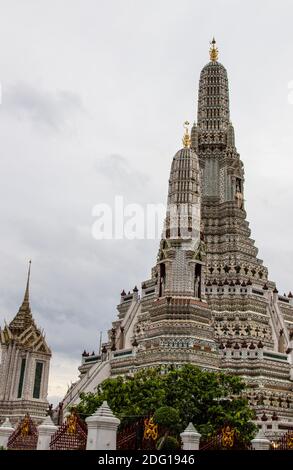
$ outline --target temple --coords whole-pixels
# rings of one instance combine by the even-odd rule
[[[99,354],[83,353],[79,380],[70,387],[63,401],[64,410],[79,402],[80,392],[93,392],[106,377],[132,373],[141,368],[160,365],[177,367],[185,363],[191,363],[208,370],[219,370],[241,376],[247,383],[246,395],[255,411],[255,421],[262,423],[275,421],[280,432],[293,428],[293,294],[279,295],[276,284],[268,278],[268,271],[261,260],[251,234],[246,216],[244,192],[244,167],[236,148],[234,130],[230,119],[228,78],[226,69],[218,60],[218,50],[214,39],[210,48],[210,60],[201,71],[199,84],[197,118],[189,134],[187,122],[182,147],[173,157],[170,174],[166,217],[157,259],[149,279],[142,282],[140,291],[137,287],[127,294],[123,289],[118,306],[118,315]],[[269,424],[264,430],[270,432]]]
[[[29,295],[30,269],[31,263],[29,263],[28,275],[24,298],[18,312],[9,325],[5,324],[4,328],[0,330],[0,422],[4,421],[5,418],[9,418],[12,424],[17,422],[28,413],[37,423],[42,421],[46,415],[49,406],[47,399],[49,368],[51,352],[46,343],[44,335],[37,327],[35,323],[31,312]]]

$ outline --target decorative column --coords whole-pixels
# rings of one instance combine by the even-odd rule
[[[56,432],[58,428],[53,422],[50,416],[47,416],[40,426],[38,426],[38,435],[37,450],[49,450],[52,435]]]
[[[14,429],[10,422],[9,418],[6,418],[4,422],[0,427],[0,448],[2,447],[6,448],[10,436],[14,431]]]
[[[270,448],[270,442],[266,437],[262,429],[259,429],[259,430],[256,436],[251,442],[252,446],[254,450],[269,450]]]
[[[86,450],[116,450],[117,433],[117,429],[120,423],[120,420],[114,416],[106,401],[103,402],[103,403],[93,415],[85,419],[88,427],[88,432]]]
[[[185,450],[199,450],[199,446],[201,435],[201,434],[197,432],[193,424],[190,422],[185,431],[180,434],[182,441],[183,444],[182,449]]]

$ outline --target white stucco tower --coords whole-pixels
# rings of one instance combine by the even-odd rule
[[[29,297],[30,263],[24,299],[18,312],[9,325],[5,324],[4,329],[0,329],[0,424],[7,416],[13,424],[27,413],[37,421],[42,421],[48,408],[47,395],[48,385],[49,365],[51,356],[51,352],[46,343],[44,335],[38,328],[35,323],[31,313]]]

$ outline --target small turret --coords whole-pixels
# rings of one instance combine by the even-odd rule
[[[191,130],[191,148],[196,152],[198,151],[198,147],[199,131],[197,126],[196,123],[194,123]]]
[[[227,147],[231,147],[234,148],[235,146],[235,135],[234,128],[231,122],[230,122],[227,129]]]

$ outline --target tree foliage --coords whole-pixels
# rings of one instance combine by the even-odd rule
[[[173,436],[166,436],[166,439],[165,437],[161,437],[158,442],[158,449],[161,451],[165,451],[172,452],[170,451],[180,450],[180,444],[178,440]]]
[[[162,406],[156,410],[153,417],[155,423],[164,428],[167,428],[172,431],[176,431],[178,427],[178,423],[180,423],[180,416],[178,410],[172,407],[168,406]]]
[[[96,394],[81,394],[81,400],[77,408],[78,413],[83,417],[93,414],[103,401],[107,401],[114,414],[120,418],[123,425],[142,416],[153,415],[160,408],[161,417],[164,413],[164,407],[172,407],[177,421],[174,425],[181,433],[191,421],[204,438],[217,434],[223,425],[229,425],[236,429],[237,434],[242,441],[247,442],[255,435],[256,427],[251,421],[254,412],[249,407],[247,401],[242,394],[245,388],[245,384],[241,378],[223,373],[206,371],[189,364],[178,369],[172,368],[168,370],[160,368],[152,368],[139,371],[130,377],[109,378],[99,385]],[[165,412],[164,419],[168,420]]]

